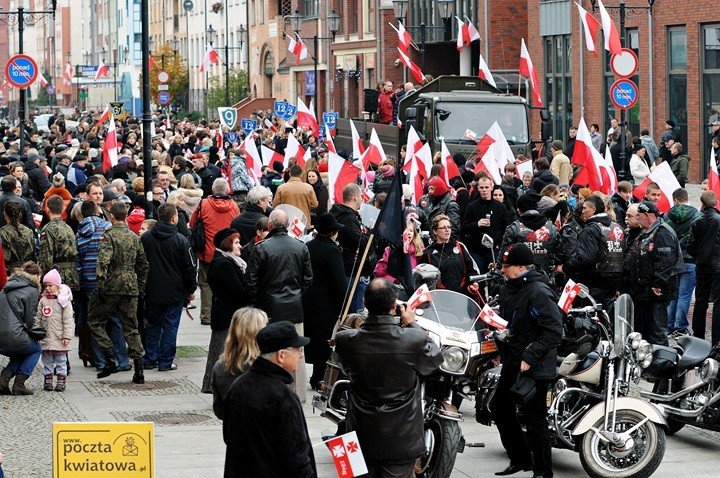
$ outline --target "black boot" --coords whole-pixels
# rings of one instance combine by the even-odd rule
[[[104,378],[110,375],[118,372],[118,368],[115,354],[112,350],[104,353],[106,362],[104,367],[101,371],[96,374],[98,379]]]
[[[8,369],[4,369],[0,374],[0,395],[10,395],[12,394],[10,386],[10,380],[16,375]]]
[[[12,395],[33,395],[33,391],[25,386],[25,382],[30,376],[22,374],[17,374],[14,381],[12,389]]]
[[[143,366],[142,359],[133,359],[134,367],[134,374],[132,380],[133,383],[138,384],[143,384],[145,383]]]

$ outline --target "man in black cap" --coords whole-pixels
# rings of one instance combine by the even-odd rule
[[[228,392],[224,404],[223,437],[226,444],[225,478],[285,477],[300,478],[315,478],[317,474],[312,447],[300,401],[288,386],[293,381],[291,373],[296,371],[303,356],[303,349],[311,340],[298,335],[293,324],[287,321],[280,321],[269,324],[258,332],[257,341],[261,355],[234,383]]]
[[[678,277],[685,269],[679,242],[672,228],[662,220],[660,212],[655,204],[649,201],[642,201],[638,206],[638,219],[643,230],[638,239],[638,248],[630,268],[630,294],[634,302],[635,310],[635,329],[640,332],[645,339],[654,344],[668,346],[668,340],[665,332],[668,322],[667,307],[670,300],[677,298]]]
[[[551,445],[547,420],[546,396],[551,382],[555,377],[557,349],[563,333],[562,316],[557,300],[544,275],[533,268],[533,253],[524,243],[510,245],[501,256],[502,272],[508,282],[500,291],[500,316],[508,321],[507,334],[500,348],[503,365],[495,396],[491,407],[503,445],[510,459],[510,465],[504,470],[494,474],[500,476],[511,475],[518,472],[533,470],[533,478],[543,478],[552,477]],[[523,432],[517,418],[516,409],[519,397],[510,390],[521,376],[534,380],[535,393],[522,401],[527,431]]]

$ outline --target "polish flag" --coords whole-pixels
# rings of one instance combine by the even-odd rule
[[[264,123],[265,126],[269,129],[275,133],[279,132],[278,131],[277,127],[267,118],[265,118]]]
[[[558,306],[567,314],[571,307],[574,300],[577,296],[581,289],[580,285],[576,283],[570,278],[564,287],[561,295],[558,302]]]
[[[490,306],[486,303],[480,312],[479,317],[486,324],[499,330],[504,330],[507,328],[508,322],[500,317]]]
[[[605,150],[605,155],[600,164],[600,170],[602,183],[601,192],[606,195],[611,196],[617,191],[617,175],[613,165],[612,158],[609,147]]]
[[[220,57],[217,51],[213,47],[209,45],[207,49],[202,62],[200,66],[200,72],[207,72],[212,64],[220,64]]]
[[[109,66],[103,62],[98,66],[98,68],[94,76],[94,81],[96,81],[100,78],[107,77],[109,76]]]
[[[432,153],[429,144],[426,143],[416,152],[412,161],[409,175],[409,183],[413,188],[414,193],[413,198],[414,204],[417,204],[423,195],[423,181],[429,178],[429,173],[432,166]]]
[[[398,40],[399,48],[407,54],[412,43],[412,38],[409,32],[405,28],[402,22],[398,22],[398,27],[396,28],[391,22],[390,25],[396,32],[398,36]]]
[[[353,121],[350,119],[351,134],[352,140],[353,151],[352,152],[352,159],[355,160],[361,158],[365,150],[365,147],[361,139]]]
[[[70,86],[72,83],[73,71],[73,67],[68,61],[65,68],[63,81],[65,86]]]
[[[422,284],[413,294],[407,301],[406,304],[409,309],[415,309],[424,303],[431,302],[432,298],[427,284]]]
[[[410,172],[411,164],[414,158],[416,152],[423,146],[423,142],[420,140],[419,136],[413,126],[411,125],[409,129],[407,137],[406,152],[403,166],[402,168],[404,172],[408,173]]]
[[[475,40],[480,40],[480,36],[479,32],[472,22],[466,16],[468,29],[470,40],[470,42],[477,41]]]
[[[534,67],[531,59],[527,50],[524,38],[521,41],[521,54],[519,68],[519,75],[530,79],[533,97],[534,106],[544,106],[540,95],[539,86],[539,80],[538,75]]]
[[[647,187],[651,182],[655,182],[660,187],[661,195],[659,201],[655,204],[662,213],[666,213],[670,210],[672,203],[672,193],[681,187],[671,169],[669,163],[664,161],[653,170],[647,178],[639,185],[634,188],[633,193],[636,199],[640,201],[644,199]]]
[[[342,194],[343,188],[348,184],[356,182],[360,175],[361,169],[347,161],[335,153],[328,153],[328,168],[330,199],[331,203],[336,203],[343,204]]]
[[[103,124],[112,116],[111,112],[110,105],[107,105],[101,116],[99,118],[96,124],[97,125]]]
[[[478,152],[477,157],[481,158],[477,164],[475,170],[476,173],[482,170],[486,172],[497,184],[501,183],[505,165],[514,161],[514,155],[499,125],[496,120],[479,142],[477,148]]]
[[[359,444],[356,432],[353,431],[331,439],[325,442],[332,455],[335,466],[338,473],[338,477],[345,478],[352,478],[363,475],[368,474],[368,469]]]
[[[576,3],[583,26],[586,45],[587,50],[594,52],[596,57],[598,54],[595,45],[595,40],[597,32],[600,27],[600,24],[597,19],[585,10],[581,5],[576,2]]]
[[[279,162],[284,164],[284,156],[279,153],[275,150],[268,147],[263,144],[261,147],[262,160],[262,164],[271,168],[272,168],[275,161]]]
[[[533,172],[533,161],[529,159],[524,161],[518,162],[515,163],[516,167],[516,177],[521,180],[525,172],[529,172],[532,176]]]
[[[424,75],[421,70],[419,66],[412,62],[408,56],[399,48],[397,48],[400,59],[405,66],[409,69],[417,83],[422,84],[424,79]]]
[[[117,152],[118,144],[114,118],[111,112],[109,119],[109,123],[103,150],[103,170],[104,172],[118,164],[118,156]]]
[[[155,65],[155,59],[154,59],[151,54],[148,58],[148,69],[151,70]]]
[[[49,83],[41,72],[38,72],[38,74],[37,79],[41,87],[46,87]]]
[[[441,142],[441,174],[447,185],[450,186],[450,180],[456,177],[460,176],[460,172],[443,139]]]
[[[295,55],[296,63],[298,63],[308,57],[308,52],[307,47],[300,37],[300,36],[296,34],[297,38],[297,42],[293,37],[288,36],[289,42],[288,51]]]
[[[284,167],[287,168],[289,164],[289,160],[292,158],[296,160],[296,163],[302,167],[304,164],[304,158],[306,151],[300,144],[293,134],[289,134],[287,138],[287,145],[285,149],[285,153],[284,157],[283,162]]]
[[[710,165],[708,177],[708,186],[709,190],[713,191],[720,198],[720,174],[718,170],[716,154],[715,153],[714,148],[709,148],[711,149],[710,156]]]
[[[325,131],[324,140],[327,147],[328,151],[335,153],[337,153],[337,151],[332,138],[329,127],[325,123],[324,125]]]
[[[479,57],[479,61],[478,76],[484,80],[497,89],[497,86],[494,79],[492,74],[481,53]]]
[[[456,16],[456,19],[458,23],[458,33],[457,37],[456,46],[457,50],[460,51],[467,45],[471,44],[470,32],[467,24],[460,19],[460,18]]]
[[[589,131],[585,122],[584,117],[581,117],[578,128],[572,160],[572,164],[582,166],[582,168],[574,180],[574,184],[582,185],[586,185],[593,191],[600,191],[603,184],[602,179],[602,175],[600,166],[604,161],[601,155],[593,146]]]
[[[369,163],[379,165],[386,160],[386,154],[375,130],[373,127],[368,147],[360,158],[365,169],[369,169]]]
[[[604,37],[604,45],[605,49],[613,54],[620,54],[622,51],[621,39],[618,31],[608,12],[605,8],[601,0],[598,0],[598,4],[600,12]]]
[[[252,135],[247,135],[240,147],[245,153],[245,159],[246,169],[250,178],[251,178],[256,185],[260,185],[260,181],[262,174],[261,167],[262,169],[262,160],[260,154],[259,154],[254,140]]]
[[[297,102],[297,123],[298,127],[303,126],[309,128],[311,131],[313,136],[317,138],[319,135],[319,125],[313,109],[309,109],[304,103],[300,97],[298,97]]]
[[[423,195],[424,190],[423,187],[423,175],[419,172],[418,162],[414,157],[410,164],[409,183],[413,190],[412,203],[417,206],[420,200]]]

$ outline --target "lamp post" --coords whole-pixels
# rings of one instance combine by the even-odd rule
[[[319,42],[320,40],[333,42],[339,29],[341,17],[334,9],[330,14],[327,14],[326,18],[328,29],[331,33],[331,37],[322,37],[315,34],[313,37],[313,44],[314,48],[312,57],[313,59],[313,76],[315,83],[315,87],[313,91],[313,98],[315,109],[315,116],[319,119],[319,105],[317,100],[318,86],[318,58]],[[289,16],[291,27],[298,36],[304,18],[297,9],[293,15]],[[328,65],[329,67],[329,58]]]
[[[652,9],[656,0],[648,0],[647,6],[627,6],[625,0],[620,0],[618,6],[604,6],[608,10],[617,10],[619,14],[620,28],[620,36],[621,46],[625,48],[626,38],[626,33],[625,22],[628,11],[635,14],[646,11],[652,16]],[[620,180],[625,180],[629,179],[629,173],[626,168],[626,137],[625,133],[626,129],[626,117],[625,110],[621,108],[620,129],[619,141],[620,145],[620,169],[618,176]],[[597,10],[597,0],[590,0],[593,13]]]
[[[420,25],[404,25],[406,28],[411,29],[419,28],[420,32],[420,43],[421,65],[421,70],[425,71],[426,35],[427,28],[436,29],[443,29],[443,41],[449,41],[451,36],[450,19],[452,16],[454,0],[437,0],[436,2],[439,8],[440,15],[444,25],[426,25],[425,21],[421,21]],[[407,12],[408,0],[392,0],[393,7],[396,19],[400,23],[405,23],[405,19]]]

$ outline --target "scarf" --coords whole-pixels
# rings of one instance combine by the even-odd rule
[[[234,261],[237,266],[241,269],[242,273],[246,273],[245,272],[247,265],[247,263],[239,256],[237,256],[229,252],[228,252],[218,249],[218,251],[222,255],[227,258],[229,258]]]

